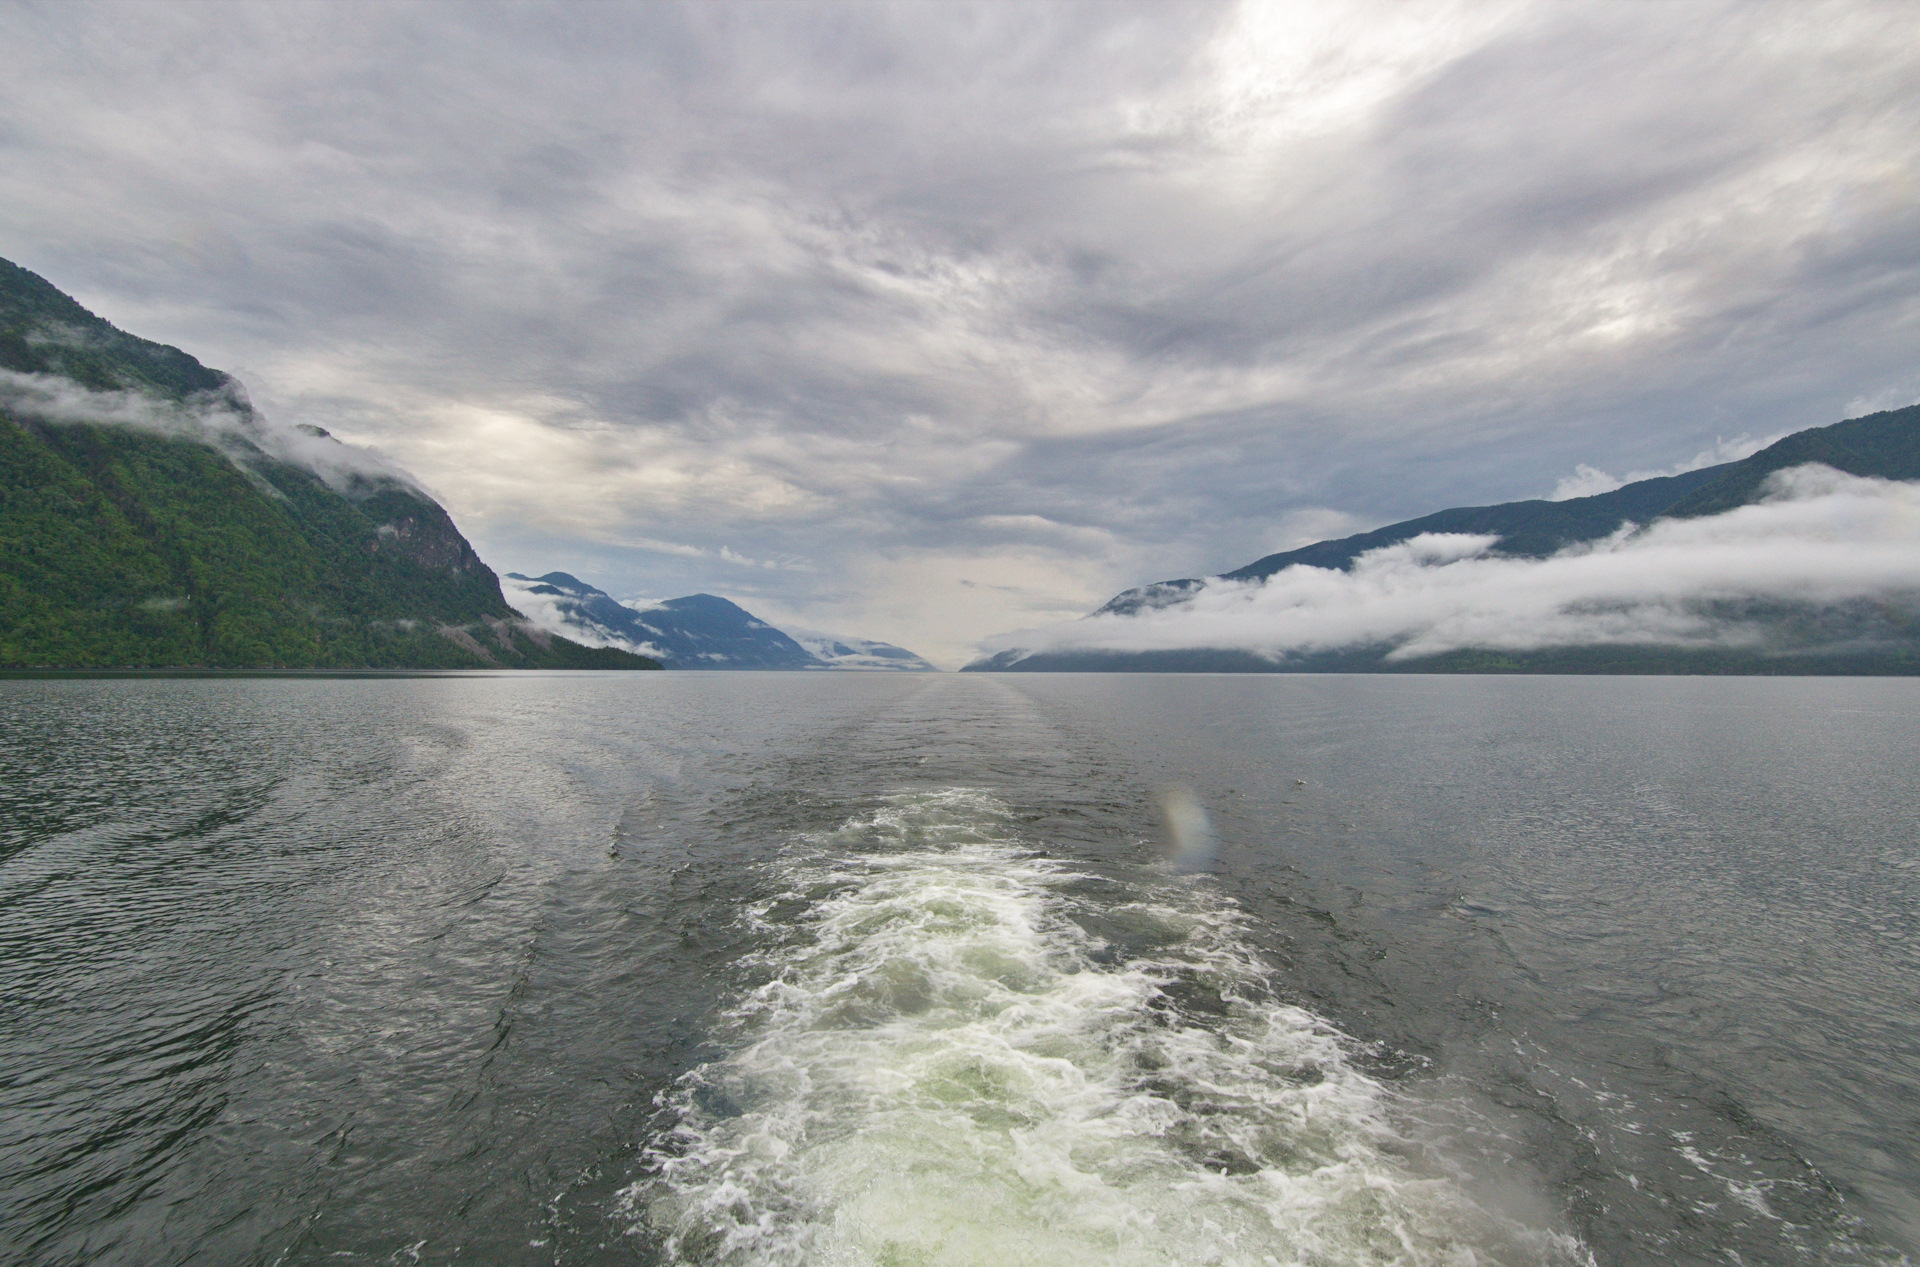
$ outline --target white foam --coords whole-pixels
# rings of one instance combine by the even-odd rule
[[[1127,926],[1127,944],[1153,948],[1124,962],[1074,920],[1076,875],[1019,842],[1005,807],[986,794],[962,789],[894,798],[883,812],[809,844],[783,866],[790,891],[756,911],[773,941],[760,960],[772,978],[728,1014],[729,1055],[686,1076],[672,1097],[680,1125],[652,1155],[656,1174],[623,1194],[636,1230],[659,1238],[670,1261],[723,1264],[1447,1264],[1578,1261],[1569,1239],[1520,1227],[1479,1208],[1395,1127],[1390,1093],[1351,1065],[1343,1038],[1309,1012],[1272,1001],[1237,911],[1199,881],[1174,880],[1100,914]]]

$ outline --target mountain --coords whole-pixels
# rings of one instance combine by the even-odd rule
[[[794,638],[727,600],[708,594],[689,595],[637,610],[567,573],[551,572],[537,578],[508,572],[517,600],[543,618],[548,628],[565,628],[591,640],[631,648],[662,659],[669,667],[721,669],[811,669],[834,668],[932,670],[933,666],[912,653],[887,643],[810,634]]]
[[[536,578],[509,572],[508,580],[520,583],[517,592],[528,601],[547,599],[550,628],[555,622],[594,638],[631,646],[676,668],[740,669],[800,669],[820,667],[818,661],[795,640],[726,599],[706,594],[686,595],[640,611],[624,606],[602,591],[564,572],[551,572]]]
[[[1607,493],[1559,502],[1537,500],[1450,509],[1360,534],[1277,553],[1214,577],[1161,581],[1123,591],[1090,616],[1125,619],[1191,606],[1209,586],[1219,582],[1266,582],[1293,566],[1352,573],[1362,559],[1433,533],[1497,538],[1485,557],[1541,560],[1578,544],[1603,542],[1629,525],[1701,519],[1758,503],[1768,495],[1774,475],[1814,463],[1848,475],[1903,481],[1920,480],[1920,405],[1797,432],[1742,460],[1677,475],[1638,481]],[[1738,602],[1722,597],[1693,604],[1704,617],[1739,621],[1777,633],[1775,649],[1641,645],[1571,646],[1529,650],[1456,649],[1419,658],[1387,660],[1396,647],[1386,641],[1275,656],[1235,647],[1008,649],[980,658],[962,671],[1381,671],[1909,673],[1920,671],[1920,626],[1906,604],[1866,601],[1832,604]]]
[[[1360,554],[1428,533],[1484,533],[1500,536],[1496,554],[1542,558],[1570,544],[1608,536],[1627,522],[1643,523],[1655,518],[1693,493],[1721,479],[1735,463],[1706,468],[1683,474],[1640,481],[1603,494],[1557,502],[1536,499],[1490,506],[1449,509],[1360,534],[1269,555],[1219,576],[1228,581],[1264,580],[1287,567],[1297,565],[1347,570]],[[1097,614],[1129,615],[1181,602],[1206,583],[1201,577],[1156,582],[1122,592],[1098,609]]]
[[[789,634],[826,667],[837,669],[876,671],[905,671],[936,672],[937,667],[909,650],[885,642],[852,638],[795,629]]]
[[[1536,650],[1464,649],[1404,660],[1389,659],[1392,648],[1381,644],[1307,653],[1278,660],[1250,650],[1200,647],[1168,650],[1003,652],[965,665],[961,672],[1284,673],[1410,673],[1651,675],[1920,676],[1920,627],[1908,612],[1900,645],[1851,646],[1860,640],[1848,635],[1837,650],[1781,654],[1755,650],[1623,645],[1559,647]],[[1782,614],[1816,623],[1824,613],[1801,611]],[[1837,631],[1852,636],[1855,628]]]
[[[0,667],[431,668],[509,667],[658,668],[640,656],[581,645],[536,628],[516,611],[445,511],[401,472],[315,428],[276,428],[254,411],[237,381],[182,351],[121,332],[37,275],[0,260]]]
[[[799,669],[820,667],[812,655],[795,640],[726,599],[706,594],[687,595],[641,610],[629,608],[598,589],[564,572],[551,572],[536,578],[513,572],[506,575],[524,602],[540,614],[543,599],[547,625],[579,630],[583,636],[639,650],[675,668],[741,669]]]
[[[1641,480],[1603,494],[1557,502],[1535,499],[1489,506],[1448,509],[1360,534],[1272,554],[1218,576],[1227,581],[1263,580],[1294,564],[1348,570],[1360,554],[1429,533],[1493,534],[1499,537],[1494,554],[1541,559],[1571,544],[1607,537],[1627,523],[1645,523],[1660,517],[1694,517],[1723,511],[1754,501],[1767,474],[1814,461],[1847,473],[1903,480],[1920,479],[1920,405],[1795,433],[1744,459],[1673,476]],[[1126,615],[1179,603],[1205,584],[1204,578],[1182,578],[1140,586],[1115,596],[1093,614]]]

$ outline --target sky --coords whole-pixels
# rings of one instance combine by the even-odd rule
[[[953,667],[1002,631],[1067,621],[1140,582],[1225,571],[1272,552],[1442,508],[1582,491],[1743,452],[1774,435],[1920,399],[1920,46],[1910,3],[1181,3],[88,5],[0,5],[0,255],[38,272],[114,323],[236,374],[276,423],[319,425],[415,474],[498,571],[568,571],[626,600],[720,593],[769,620],[897,643]]]

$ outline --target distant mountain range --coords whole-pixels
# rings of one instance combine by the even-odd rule
[[[1351,573],[1362,557],[1439,533],[1497,537],[1488,557],[1542,560],[1573,547],[1601,541],[1631,526],[1717,515],[1764,500],[1774,474],[1814,463],[1846,474],[1902,481],[1920,480],[1920,405],[1797,432],[1740,461],[1633,483],[1603,494],[1561,501],[1534,500],[1445,510],[1363,533],[1270,555],[1212,578],[1180,578],[1143,585],[1117,594],[1088,618],[1131,620],[1192,606],[1211,586],[1261,584],[1296,566]],[[1564,646],[1517,651],[1456,648],[1434,656],[1390,658],[1396,647],[1380,642],[1281,655],[1232,646],[1028,649],[1016,646],[979,658],[962,671],[1250,671],[1920,673],[1920,626],[1907,605],[1870,602],[1824,607],[1787,603],[1765,612],[1749,601],[1738,615],[1779,629],[1790,656],[1757,649],[1642,645]]]
[[[938,671],[935,666],[909,650],[881,641],[847,638],[795,629],[790,635],[810,652],[824,666],[835,669],[879,671]]]
[[[639,608],[628,607],[597,588],[565,572],[551,572],[536,578],[509,572],[507,578],[519,600],[551,629],[566,629],[579,638],[627,647],[659,659],[671,668],[786,670],[851,669],[934,670],[934,666],[909,651],[887,643],[807,633],[792,637],[726,599],[707,594],[695,594]]]
[[[237,381],[179,350],[123,333],[30,271],[0,260],[0,668],[132,668],[660,668],[658,662],[620,650],[585,646],[534,625],[508,604],[497,580],[443,510],[404,474],[314,428],[276,428],[254,411]]]

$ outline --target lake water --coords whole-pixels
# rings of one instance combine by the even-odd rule
[[[0,1262],[41,1264],[294,1263],[1158,1264],[1897,1263],[1920,1247],[1920,681],[1894,680],[668,674],[0,682]]]

